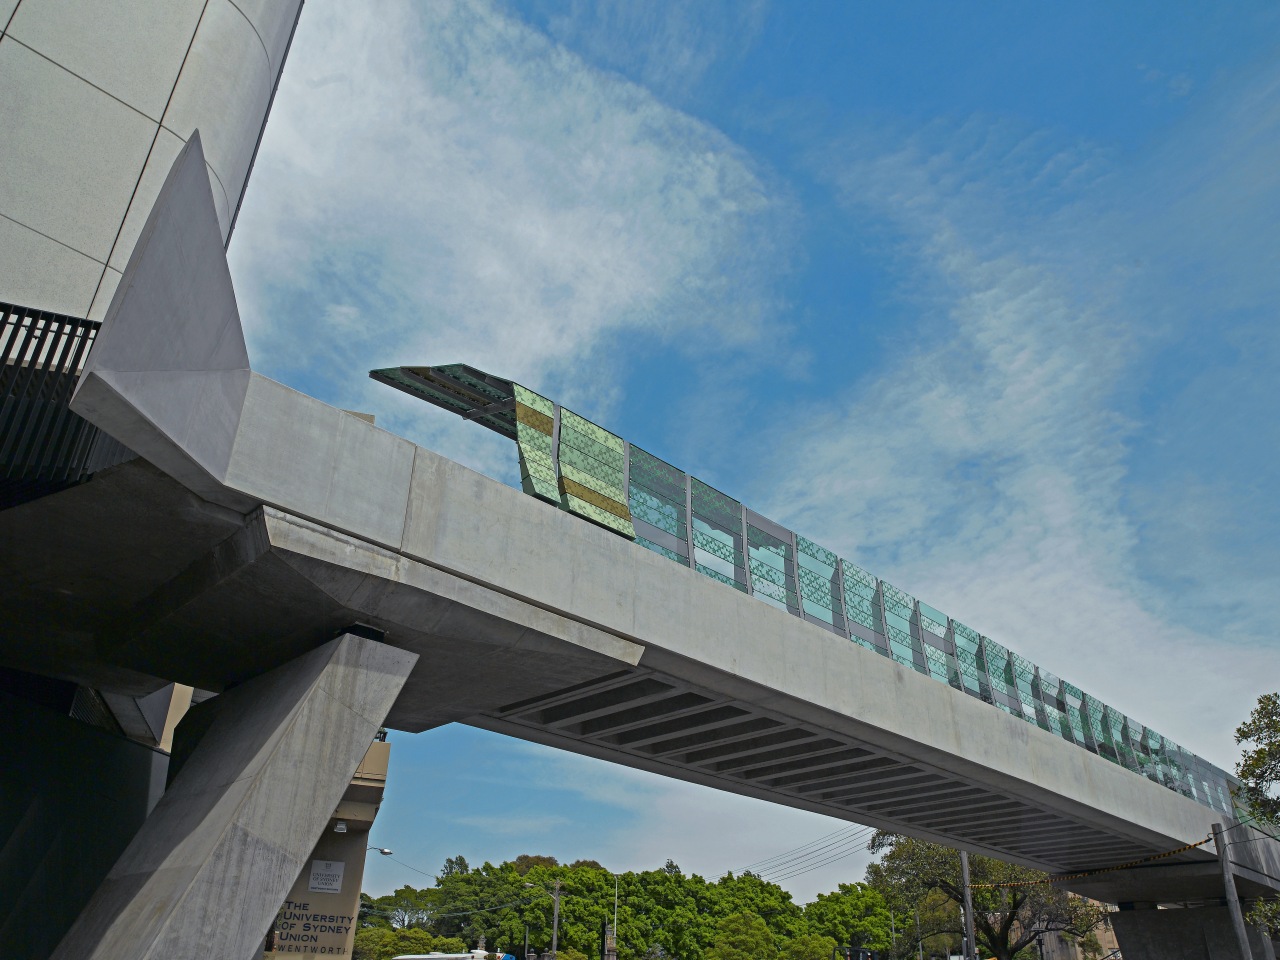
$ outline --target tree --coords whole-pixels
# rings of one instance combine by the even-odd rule
[[[892,926],[889,909],[884,898],[879,892],[864,884],[847,884],[841,883],[835,892],[818,895],[817,899],[805,907],[804,915],[811,931],[834,939],[837,944],[877,950],[889,949],[892,942],[891,932]]]
[[[372,927],[357,931],[353,948],[353,960],[387,960],[403,954],[417,954],[435,952],[459,953],[467,951],[466,945],[459,939],[434,936],[423,929],[393,929]]]
[[[817,934],[806,934],[790,939],[784,943],[778,954],[778,960],[832,960],[833,953],[837,946],[836,940],[831,937]]]
[[[512,863],[517,873],[523,876],[535,867],[554,867],[558,866],[557,858],[549,856],[522,854],[516,857]]]
[[[398,929],[425,925],[434,912],[436,897],[435,891],[430,889],[417,889],[407,885],[398,889],[392,894],[373,900],[366,911],[362,903],[361,917],[362,923],[366,914],[371,919],[380,918],[392,927]]]
[[[721,920],[717,927],[715,939],[711,947],[706,953],[707,960],[773,960],[777,955],[773,934],[762,918],[755,914],[750,912],[733,914]]]
[[[1242,754],[1236,771],[1242,782],[1243,800],[1258,820],[1280,827],[1280,692],[1262,695],[1246,721],[1235,732],[1236,743],[1254,744]],[[1280,929],[1280,900],[1258,902],[1248,916],[1250,922],[1274,932]]]
[[[1243,782],[1244,797],[1253,815],[1280,825],[1280,797],[1276,794],[1280,785],[1280,692],[1261,696],[1247,721],[1239,726],[1235,733],[1236,742],[1255,744],[1252,748],[1243,751],[1237,769],[1237,774]]]
[[[975,937],[985,954],[1000,960],[1012,960],[1020,951],[1034,944],[1040,933],[1056,931],[1077,939],[1087,936],[1104,918],[1103,908],[1083,898],[1074,897],[1048,883],[1048,874],[981,856],[970,857]],[[884,854],[880,861],[867,866],[867,882],[882,893],[889,902],[900,907],[923,901],[928,893],[935,890],[945,895],[954,905],[950,920],[945,921],[942,929],[931,929],[926,935],[960,933],[959,905],[964,901],[958,852],[934,843],[878,832],[869,845],[870,850]]]
[[[461,855],[447,858],[442,866],[440,877],[447,877],[462,874],[464,875],[470,872],[470,868],[466,859]]]

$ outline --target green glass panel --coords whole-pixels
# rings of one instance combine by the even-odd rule
[[[740,529],[742,520],[740,503],[706,484],[696,478],[692,478],[691,483],[692,508],[695,515],[700,516],[732,529]]]
[[[895,615],[909,622],[914,614],[914,598],[885,581],[881,581],[880,585],[886,614]]]
[[[552,401],[518,384],[513,384],[513,391],[516,401],[548,416],[554,416],[554,405]]]
[[[920,600],[919,609],[922,628],[928,630],[940,638],[946,635],[948,619],[946,615]]]
[[[653,552],[660,554],[668,559],[679,563],[684,564],[684,558],[674,551],[654,543],[641,537],[637,537],[635,542]]]
[[[633,516],[665,531],[683,541],[687,541],[687,534],[683,519],[685,513],[683,504],[674,504],[632,483],[630,495],[629,506]]]
[[[583,435],[621,455],[624,449],[623,442],[621,438],[586,419],[567,409],[561,408],[561,428],[562,434],[567,430]]]

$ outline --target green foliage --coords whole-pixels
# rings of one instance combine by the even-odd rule
[[[1246,802],[1254,815],[1280,826],[1280,796],[1276,796],[1280,783],[1280,692],[1262,695],[1248,718],[1235,732],[1236,742],[1254,744],[1252,748],[1243,751],[1237,769],[1237,774],[1243,782]]]
[[[1261,696],[1247,720],[1235,730],[1236,743],[1253,745],[1243,751],[1236,771],[1242,782],[1245,805],[1259,820],[1272,826],[1280,826],[1280,692]],[[1280,929],[1280,900],[1258,901],[1248,916],[1249,922],[1274,932]]]
[[[864,884],[839,884],[837,891],[820,895],[804,909],[804,915],[810,931],[833,939],[837,944],[877,950],[889,949],[892,942],[892,925],[889,908],[880,892]]]
[[[1058,931],[1075,938],[1085,938],[1103,919],[1103,909],[1089,900],[1069,896],[1065,891],[1044,882],[1048,874],[981,856],[970,856],[975,937],[984,956],[1012,960],[1022,951],[1033,946],[1038,932]],[[879,832],[873,838],[869,848],[884,855],[879,862],[868,865],[866,879],[900,916],[911,912],[934,890],[944,895],[953,906],[941,914],[941,923],[929,930],[923,911],[921,937],[960,934],[959,906],[963,901],[959,852],[937,844]],[[915,953],[914,921],[905,933],[900,927],[895,950],[902,956]],[[997,888],[983,885],[1015,883],[1026,885]]]
[[[512,863],[517,873],[523,876],[535,867],[558,867],[558,861],[555,857],[536,855],[523,854],[516,857]]]
[[[571,948],[557,949],[557,960],[588,960],[586,954],[578,950]]]
[[[1280,930],[1280,900],[1261,900],[1255,903],[1246,918],[1250,924],[1267,929],[1274,936],[1275,932]]]
[[[466,946],[460,939],[435,936],[423,929],[406,929],[394,930],[383,927],[369,927],[356,932],[352,960],[388,960],[399,955],[435,952],[458,953],[466,951]]]
[[[751,912],[730,914],[717,924],[715,939],[710,949],[705,952],[706,960],[773,960],[777,955],[774,936],[765,922],[759,915]]]
[[[552,857],[524,855],[511,861],[471,868],[460,858],[451,858],[440,872],[434,887],[418,890],[403,887],[390,896],[367,901],[361,920],[363,929],[419,928],[433,935],[454,937],[474,946],[483,935],[490,950],[523,956],[526,925],[531,949],[540,953],[550,948],[553,907],[552,889],[558,879],[562,887],[558,946],[561,959],[598,960],[601,925],[613,919],[615,877],[590,860],[563,867]],[[715,941],[721,920],[748,912],[760,919],[775,944],[810,934],[804,913],[784,890],[751,874],[727,875],[715,883],[684,873],[669,860],[661,869],[617,875],[619,897],[617,943],[620,960],[702,960]]]
[[[836,940],[831,937],[817,934],[806,934],[786,941],[778,953],[778,960],[830,960],[837,945]]]

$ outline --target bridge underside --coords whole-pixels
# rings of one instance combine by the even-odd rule
[[[621,670],[536,697],[522,699],[465,722],[499,732],[703,784],[896,831],[941,838],[999,852],[1004,858],[1054,869],[1076,869],[1127,862],[1164,851],[1107,832],[872,745],[649,669]]]

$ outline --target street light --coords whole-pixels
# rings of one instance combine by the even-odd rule
[[[558,919],[560,907],[561,883],[560,879],[554,880],[554,891],[552,894],[554,902],[553,915],[553,935],[551,949],[551,960],[555,960],[557,954],[558,936]],[[541,889],[546,892],[545,888],[533,883],[525,883],[524,887]]]
[[[384,856],[391,856],[393,852],[392,850],[385,848],[381,848],[373,846],[368,846],[366,850],[375,850]]]

